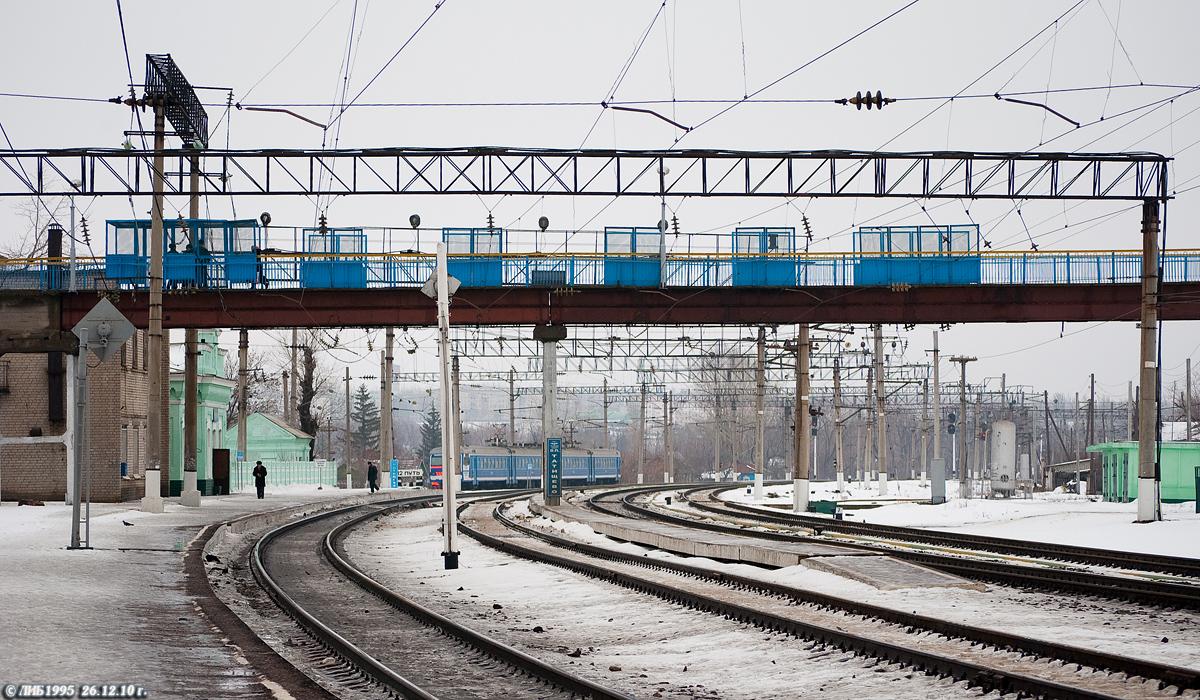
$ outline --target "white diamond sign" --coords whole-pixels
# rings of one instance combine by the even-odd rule
[[[81,330],[87,329],[86,340],[88,349],[98,357],[101,362],[107,361],[135,331],[134,325],[107,299],[101,299],[72,329],[73,333],[82,340]]]

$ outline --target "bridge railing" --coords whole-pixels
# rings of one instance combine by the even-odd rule
[[[1141,252],[1126,251],[986,251],[962,255],[877,255],[844,252],[745,256],[709,253],[675,254],[667,256],[591,253],[450,256],[451,272],[468,287],[533,287],[556,288],[593,287],[768,287],[861,286],[1137,284],[1141,277]],[[239,261],[236,269],[217,255],[196,258],[191,268],[165,270],[164,288],[169,291],[185,289],[341,289],[421,287],[434,271],[434,255],[421,253],[365,253],[352,256],[273,252],[260,252],[251,262]],[[63,290],[69,285],[66,259],[0,259],[0,289]],[[79,289],[145,289],[147,285],[142,262],[114,264],[102,258],[79,258],[76,267],[76,283]],[[1171,250],[1162,254],[1163,282],[1200,282],[1200,250]],[[243,267],[252,264],[251,275]]]

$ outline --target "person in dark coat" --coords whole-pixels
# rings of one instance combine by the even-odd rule
[[[380,489],[379,488],[378,484],[379,472],[377,465],[373,462],[369,462],[368,465],[367,476],[369,484],[370,492],[371,494]]]
[[[261,461],[256,461],[256,465],[252,471],[252,475],[254,478],[258,499],[263,499],[266,481],[267,471]]]

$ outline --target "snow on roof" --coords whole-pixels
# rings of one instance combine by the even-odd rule
[[[255,415],[260,415],[280,428],[290,433],[297,438],[312,440],[313,436],[306,433],[289,425],[279,416],[261,412]]]

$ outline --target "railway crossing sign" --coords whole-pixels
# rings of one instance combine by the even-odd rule
[[[544,489],[544,497],[547,505],[558,505],[562,492],[561,478],[562,474],[562,437],[546,438],[545,450],[546,454],[546,473]]]

